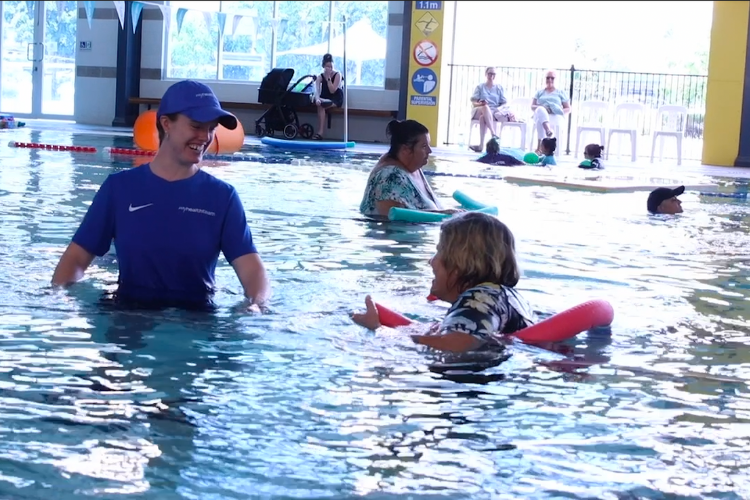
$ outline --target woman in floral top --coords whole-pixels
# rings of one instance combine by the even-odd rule
[[[429,132],[425,126],[414,120],[398,121],[394,120],[389,123],[386,131],[390,138],[390,149],[381,158],[370,174],[359,210],[365,215],[387,217],[391,208],[395,207],[451,214],[461,210],[451,209],[443,210],[423,174],[422,168],[427,162],[431,152]]]
[[[443,222],[436,255],[430,261],[434,275],[430,294],[452,304],[442,322],[433,326],[428,333],[411,336],[415,342],[438,350],[456,353],[489,349],[502,350],[503,346],[499,340],[501,335],[510,334],[534,324],[536,319],[532,309],[515,289],[520,277],[520,271],[516,261],[514,238],[508,227],[496,218],[479,212],[468,212]],[[367,312],[353,315],[354,322],[376,330],[380,325],[377,310],[369,295],[366,299]]]

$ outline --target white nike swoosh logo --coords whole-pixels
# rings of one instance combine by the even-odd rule
[[[135,207],[131,204],[129,207],[129,212],[134,212],[141,209],[146,208],[153,205],[153,203],[148,203],[150,204],[147,204],[139,206],[135,206]]]

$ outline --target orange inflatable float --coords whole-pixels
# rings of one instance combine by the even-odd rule
[[[229,154],[238,152],[244,144],[245,136],[244,130],[239,120],[237,120],[237,126],[234,130],[230,130],[220,125],[216,128],[214,138],[207,151],[207,152],[217,154]]]
[[[135,123],[133,129],[133,137],[135,145],[140,149],[148,151],[157,151],[159,146],[158,132],[156,126],[156,110],[147,110],[140,114]],[[245,134],[242,125],[238,119],[237,126],[234,130],[230,130],[220,125],[216,128],[213,141],[206,152],[217,154],[228,154],[238,152],[244,144]]]
[[[148,151],[157,151],[159,145],[158,132],[156,126],[156,110],[147,110],[140,114],[136,120],[133,129],[133,137],[135,145],[140,149]]]

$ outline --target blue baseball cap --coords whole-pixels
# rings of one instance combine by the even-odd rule
[[[215,121],[231,131],[237,127],[237,120],[235,116],[221,108],[220,103],[210,87],[202,83],[191,80],[184,80],[174,84],[167,89],[162,98],[157,113],[157,120],[162,116],[176,113],[183,114],[195,122],[204,123]]]

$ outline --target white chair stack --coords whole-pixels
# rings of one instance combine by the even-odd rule
[[[646,110],[644,105],[640,103],[622,103],[615,106],[612,125],[609,129],[607,142],[605,145],[606,156],[608,160],[612,150],[612,135],[625,135],[630,138],[631,150],[631,161],[635,162],[637,157],[637,138],[641,129],[640,126],[645,115]]]
[[[534,99],[528,98],[516,98],[509,101],[509,106],[517,120],[524,120],[513,122],[499,122],[498,138],[501,144],[503,132],[506,128],[515,128],[519,130],[520,134],[520,141],[519,148],[525,148],[529,127],[533,126],[531,115],[531,104]]]
[[[606,129],[605,125],[608,117],[609,103],[597,100],[588,100],[580,103],[577,107],[577,116],[576,139],[574,151],[574,158],[579,156],[581,138],[585,134],[597,133],[599,136],[599,145],[604,145],[605,141]]]
[[[658,108],[652,140],[651,157],[652,164],[654,160],[657,138],[659,141],[659,160],[663,159],[664,139],[671,137],[675,138],[677,150],[677,164],[681,166],[682,154],[682,141],[685,131],[687,119],[688,111],[686,107],[677,105],[663,105]]]

